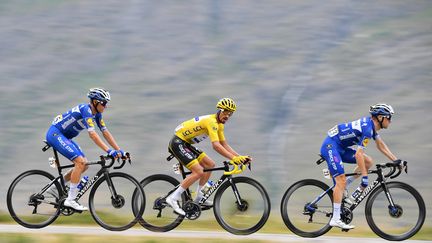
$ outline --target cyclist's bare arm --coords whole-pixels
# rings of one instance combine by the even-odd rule
[[[212,145],[213,149],[223,156],[231,160],[236,156],[236,155],[227,150],[219,141],[215,141],[211,143],[213,144]]]
[[[359,168],[362,174],[362,176],[367,176],[367,170],[365,164],[364,153],[364,149],[362,147],[358,147],[355,154],[356,161]]]
[[[105,131],[102,131],[102,133],[107,142],[116,150],[120,150],[120,147],[119,147],[111,133],[107,130],[103,130]]]
[[[375,141],[378,149],[380,151],[388,158],[392,161],[395,161],[397,158],[390,150],[384,142],[379,136]]]
[[[94,142],[94,143],[104,151],[107,151],[109,148],[102,140],[98,134],[94,131],[89,131],[89,136]]]
[[[226,141],[225,139],[224,141],[220,141],[220,144],[228,151],[232,154],[236,156],[239,156],[239,154],[231,147],[230,146]]]

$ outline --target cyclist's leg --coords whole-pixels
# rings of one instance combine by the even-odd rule
[[[186,166],[192,173],[188,176],[182,181],[177,189],[170,195],[166,198],[166,202],[173,208],[175,212],[181,215],[185,216],[186,214],[183,209],[182,209],[178,203],[180,199],[183,192],[188,188],[203,175],[203,169],[198,162],[196,158]]]
[[[345,188],[346,178],[344,174],[344,170],[341,156],[339,152],[340,148],[337,144],[333,142],[331,138],[327,137],[324,141],[321,148],[321,154],[326,160],[331,174],[335,182],[335,186],[333,190],[333,215],[329,225],[346,229],[350,229],[354,226],[344,224],[340,219],[341,205],[343,192]]]
[[[179,187],[170,195],[166,198],[166,202],[180,215],[185,215],[185,212],[178,206],[178,202],[182,194],[187,188],[201,177],[203,176],[203,167],[200,165],[196,155],[190,148],[191,145],[182,140],[175,135],[171,140],[169,144],[169,151],[171,151],[181,164],[182,163],[187,169],[191,170],[192,173],[188,176],[181,182]]]
[[[356,151],[352,149],[348,149],[342,156],[342,160],[347,163],[353,164],[357,164],[356,163],[355,155]],[[371,168],[373,164],[373,159],[369,156],[365,154],[364,153],[364,157],[365,165],[367,170]],[[357,179],[361,175],[353,175],[355,176],[351,176],[347,177],[346,189],[348,188],[351,183]],[[357,165],[354,170],[354,173],[360,173],[361,171],[359,167]]]
[[[71,140],[70,140],[78,150],[78,153],[81,157],[86,158],[84,153],[81,148],[75,141]],[[73,168],[69,170],[64,176],[65,183],[71,180],[71,176],[74,169],[75,168]],[[88,164],[87,166],[85,163],[84,168],[81,174],[87,170],[88,168]],[[87,161],[88,160],[84,161],[87,162]]]
[[[68,193],[68,197],[66,200],[64,205],[72,207],[78,210],[87,210],[87,208],[83,207],[74,201],[77,194],[77,186],[80,180],[81,173],[86,167],[86,160],[82,152],[76,144],[72,141],[59,132],[53,125],[49,130],[46,137],[49,144],[61,154],[73,162],[75,165],[71,173],[71,178],[70,189]]]
[[[207,171],[209,172],[204,172],[203,176],[200,179],[197,188],[197,195],[195,199],[195,202],[199,202],[202,198],[203,197],[203,193],[201,191],[203,187],[207,182],[209,179],[211,175],[211,171]],[[201,166],[205,169],[210,169],[215,167],[215,162],[208,156],[204,154],[206,153],[202,153],[198,158],[198,160]],[[206,202],[209,207],[213,203],[207,200]],[[200,157],[202,157],[201,161],[200,158]]]

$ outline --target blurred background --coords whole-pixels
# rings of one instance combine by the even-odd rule
[[[151,174],[164,173],[176,176],[172,171],[172,162],[166,162],[168,143],[177,124],[196,116],[214,113],[216,102],[223,97],[233,97],[239,109],[226,125],[225,134],[231,146],[242,154],[254,156],[252,171],[244,174],[259,180],[267,189],[271,197],[274,217],[279,217],[279,204],[285,190],[295,181],[306,178],[322,179],[324,164],[316,167],[320,147],[328,129],[338,123],[352,121],[368,114],[369,105],[380,102],[390,103],[396,112],[389,130],[380,131],[381,137],[399,158],[409,161],[409,173],[397,178],[414,186],[423,195],[430,213],[432,196],[431,188],[432,122],[432,0],[350,1],[346,0],[324,1],[161,1],[15,0],[0,2],[0,167],[0,212],[6,213],[6,192],[11,181],[21,172],[31,169],[41,169],[56,173],[47,163],[52,152],[41,152],[46,132],[53,118],[78,104],[87,102],[86,94],[90,87],[101,86],[111,91],[112,101],[104,114],[105,122],[123,150],[131,151],[133,164],[124,168],[139,180]],[[94,145],[85,131],[76,140],[91,161],[103,152]],[[372,142],[366,150],[377,162],[388,162]],[[211,149],[210,143],[207,139],[198,146],[219,162],[224,159]],[[359,209],[354,224],[366,224]],[[425,225],[432,226],[429,215]],[[352,170],[354,166],[346,165],[346,171]]]

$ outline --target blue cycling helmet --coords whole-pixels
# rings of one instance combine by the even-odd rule
[[[101,101],[104,102],[106,102],[110,101],[110,95],[108,91],[102,88],[91,88],[87,96],[88,96],[88,98]]]
[[[390,105],[382,103],[379,103],[371,106],[370,107],[369,111],[372,116],[376,116],[380,115],[387,116],[392,116],[394,113],[394,109]]]

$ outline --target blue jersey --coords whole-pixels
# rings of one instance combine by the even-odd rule
[[[362,148],[366,147],[371,138],[375,140],[378,135],[375,130],[373,121],[372,121],[371,117],[364,117],[357,120],[353,121],[349,123],[345,123],[339,124],[332,128],[328,132],[328,136],[339,145],[343,148],[346,148],[352,146],[357,145]]]
[[[76,137],[82,130],[87,129],[87,131],[95,131],[95,122],[101,131],[103,131],[107,129],[103,120],[101,113],[96,113],[96,115],[93,115],[89,104],[79,104],[66,112],[55,117],[54,121],[52,123],[66,138],[70,139]]]

